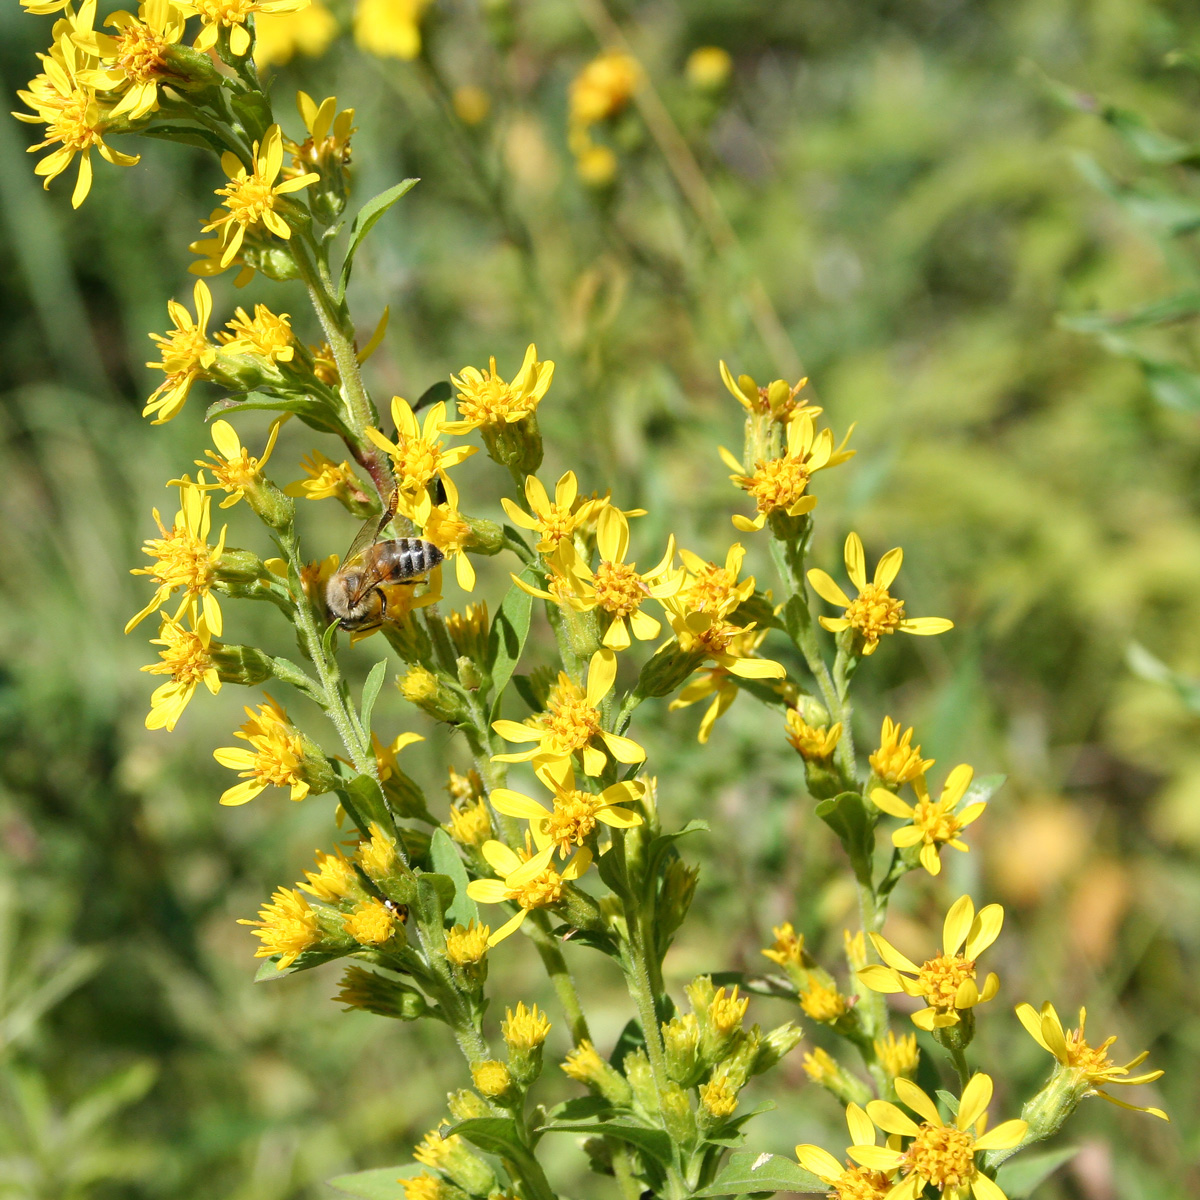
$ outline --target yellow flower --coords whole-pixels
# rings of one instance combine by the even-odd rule
[[[730,1117],[737,1107],[737,1093],[727,1077],[715,1077],[707,1083],[700,1086],[698,1090],[701,1103],[706,1112],[716,1118]]]
[[[246,707],[247,720],[234,735],[250,744],[249,750],[236,747],[220,748],[214,752],[214,759],[224,766],[237,771],[244,781],[223,792],[220,801],[221,805],[234,806],[247,803],[269,786],[289,787],[292,801],[302,800],[311,789],[300,773],[305,764],[305,751],[302,737],[288,719],[286,712],[268,696],[267,703],[259,706],[258,712]]]
[[[380,783],[385,783],[392,778],[404,774],[398,763],[398,754],[410,745],[425,741],[424,736],[413,732],[406,732],[397,736],[386,748],[374,734],[372,739]]]
[[[888,1030],[886,1038],[874,1040],[873,1044],[877,1058],[890,1079],[899,1076],[910,1077],[916,1073],[920,1054],[917,1044],[916,1035],[911,1033],[897,1038],[892,1030]]]
[[[482,961],[486,954],[491,930],[488,926],[471,920],[466,927],[456,923],[446,934],[446,957],[454,966],[468,966]]]
[[[397,921],[390,910],[377,897],[370,897],[344,918],[343,924],[346,931],[355,941],[363,945],[373,946],[382,945],[391,940],[395,933]]]
[[[472,542],[473,532],[470,524],[455,507],[444,505],[430,506],[428,494],[422,491],[414,504],[402,496],[397,510],[408,516],[418,525],[422,537],[436,546],[443,553],[443,560],[454,564],[456,581],[463,591],[469,592],[474,589],[476,578],[475,570],[466,552],[467,546]]]
[[[806,987],[799,991],[799,1002],[804,1012],[812,1019],[823,1022],[834,1022],[848,1011],[847,999],[838,992],[836,987],[826,985],[815,978],[811,978]]]
[[[498,1060],[488,1060],[471,1066],[473,1084],[486,1096],[497,1098],[508,1092],[512,1083],[511,1073],[506,1065]]]
[[[173,300],[168,301],[168,313],[175,328],[165,335],[149,334],[150,338],[158,345],[162,361],[146,363],[147,368],[164,371],[166,378],[150,397],[143,411],[143,416],[154,414],[154,424],[162,424],[172,419],[182,408],[194,383],[205,378],[216,357],[216,348],[207,340],[207,324],[212,312],[211,293],[203,280],[198,280],[193,290],[196,315],[194,319],[184,306]]]
[[[392,458],[402,499],[407,501],[408,516],[424,525],[433,506],[428,493],[428,484],[439,478],[445,488],[447,505],[452,510],[458,509],[458,490],[445,472],[477,452],[477,447],[460,446],[449,450],[443,448],[440,440],[445,428],[446,405],[443,401],[433,405],[421,425],[408,402],[398,396],[392,399],[391,412],[396,428],[395,442],[373,428],[366,429],[367,436]]]
[[[458,376],[451,376],[451,382],[460,389],[457,396],[460,419],[443,425],[444,432],[455,435],[462,435],[480,427],[515,423],[533,414],[549,387],[554,373],[554,362],[538,362],[535,345],[529,344],[521,369],[509,384],[498,376],[494,355],[489,361],[489,368],[482,371],[472,366],[464,367]]]
[[[784,425],[799,415],[815,419],[823,410],[808,403],[807,399],[796,399],[808,382],[808,377],[801,378],[795,385],[789,385],[782,379],[773,380],[768,386],[760,386],[749,375],[741,375],[735,380],[723,359],[719,364],[721,378],[727,389],[752,418],[770,418]]]
[[[934,765],[935,760],[922,760],[920,745],[910,746],[914,731],[911,727],[901,733],[901,725],[884,716],[879,748],[870,755],[869,762],[873,773],[882,783],[895,787],[907,782],[911,782]]]
[[[513,902],[519,907],[517,913],[488,938],[488,946],[493,947],[516,930],[523,922],[529,911],[555,905],[561,902],[565,885],[583,875],[591,863],[592,855],[588,847],[581,848],[560,873],[548,864],[553,846],[535,854],[527,842],[522,856],[500,842],[493,840],[485,843],[482,848],[482,854],[500,878],[472,880],[468,886],[468,895],[474,900],[485,903]]]
[[[829,1185],[831,1190],[827,1195],[834,1200],[883,1200],[890,1192],[893,1181],[889,1176],[879,1171],[857,1166],[849,1162],[844,1165],[831,1154],[820,1147],[809,1143],[795,1146],[795,1152],[800,1165]],[[873,1145],[875,1141],[875,1129],[865,1111],[858,1104],[850,1103],[845,1111],[852,1145]]]
[[[539,539],[536,548],[542,555],[551,556],[564,540],[570,541],[576,532],[586,525],[607,502],[595,498],[579,501],[577,480],[574,472],[568,471],[558,480],[555,491],[555,500],[551,502],[544,486],[532,474],[526,477],[524,486],[529,512],[523,510],[507,497],[500,499],[504,510],[511,520],[520,527],[538,533]]]
[[[472,846],[482,846],[491,836],[493,832],[490,813],[486,801],[480,797],[474,800],[466,799],[452,805],[449,811],[449,823],[444,827],[454,840],[463,845]]]
[[[811,587],[826,601],[844,608],[844,616],[836,618],[819,617],[822,627],[834,633],[853,628],[863,639],[862,655],[872,655],[878,647],[880,637],[893,634],[896,630],[922,636],[936,635],[953,628],[953,622],[942,618],[904,618],[904,601],[893,598],[888,590],[900,569],[904,552],[899,548],[890,549],[878,562],[872,583],[867,582],[863,545],[857,534],[852,532],[846,539],[844,554],[848,574],[858,593],[852,601],[825,571],[817,569],[808,570],[807,577]]]
[[[607,51],[586,64],[572,82],[569,91],[570,120],[574,126],[585,126],[605,120],[617,114],[628,104],[641,78],[640,66],[630,55],[615,51]]]
[[[295,889],[279,888],[272,896],[272,903],[265,904],[259,911],[260,921],[239,919],[237,923],[257,927],[255,934],[263,943],[254,954],[256,958],[280,956],[277,969],[282,970],[288,967],[306,950],[317,944],[322,939],[317,914],[303,895]]]
[[[235,56],[242,57],[250,50],[252,38],[246,23],[248,18],[260,14],[271,15],[294,12],[307,7],[311,0],[188,0],[189,8],[199,15],[203,24],[194,44],[195,50],[210,51],[217,43],[220,29],[229,29],[229,49]]]
[[[976,915],[970,896],[963,895],[950,909],[944,922],[942,954],[918,966],[877,933],[870,933],[871,940],[886,965],[872,964],[857,971],[858,979],[874,992],[903,993],[926,1000],[927,1007],[912,1015],[913,1024],[926,1031],[957,1024],[962,1011],[992,999],[998,991],[1000,981],[995,973],[988,974],[981,991],[976,982],[976,960],[996,939],[1002,926],[1004,914],[1000,904],[987,905]]]
[[[347,166],[351,158],[350,137],[357,131],[354,125],[355,110],[351,108],[338,113],[336,96],[326,97],[319,105],[307,93],[300,91],[297,95],[297,105],[308,135],[301,145],[286,139],[287,147],[293,156],[292,164],[283,171],[286,176],[301,175],[305,170]],[[366,348],[358,354],[358,362],[363,363],[376,348],[373,337]],[[376,330],[376,336],[382,339],[382,331]]]
[[[123,116],[134,122],[158,108],[158,89],[161,84],[169,87],[175,74],[165,57],[167,50],[182,40],[187,14],[185,7],[170,0],[142,0],[138,17],[126,11],[115,12],[104,23],[117,29],[113,36],[91,29],[94,8],[82,10],[75,22],[74,42],[98,59],[101,67],[79,72],[80,81],[99,91],[124,94],[109,114],[112,118]]]
[[[473,126],[481,124],[487,117],[491,109],[491,98],[486,90],[476,85],[468,84],[457,87],[453,92],[452,101],[456,116],[466,125]]]
[[[178,482],[181,506],[169,531],[163,524],[158,509],[151,510],[161,536],[144,542],[143,552],[156,561],[151,566],[132,569],[130,573],[150,576],[158,585],[153,599],[124,626],[126,634],[177,591],[183,590],[183,599],[170,620],[178,621],[185,611],[189,611],[194,622],[199,621],[201,612],[208,629],[218,637],[223,627],[221,610],[212,589],[217,565],[224,551],[226,528],[222,528],[216,547],[208,546],[211,502],[206,490],[202,471],[194,484],[185,477]]]
[[[599,776],[608,762],[605,750],[619,763],[630,764],[644,762],[645,750],[631,739],[608,732],[602,728],[600,704],[613,688],[617,670],[616,655],[607,649],[593,653],[588,669],[586,691],[562,672],[547,701],[546,711],[522,723],[506,720],[493,721],[492,728],[508,742],[533,742],[529,750],[494,756],[494,761],[509,762],[533,761],[536,766],[546,762],[567,760],[574,754],[580,755],[584,773],[590,776]]]
[[[530,1051],[542,1045],[551,1030],[551,1023],[544,1013],[539,1011],[535,1003],[528,1010],[522,1002],[518,1002],[516,1010],[506,1007],[506,1017],[501,1026],[502,1037],[510,1050],[515,1048],[521,1051]]]
[[[336,464],[319,450],[313,450],[311,454],[302,458],[301,464],[308,478],[289,483],[284,489],[285,495],[313,500],[325,498],[336,498],[356,504],[366,503],[367,496],[348,460]]]
[[[840,739],[842,731],[842,723],[836,723],[831,727],[812,727],[805,722],[798,710],[789,708],[785,717],[788,733],[788,741],[806,761],[821,762],[827,761],[832,755]]]
[[[792,966],[799,967],[805,965],[804,934],[797,934],[789,921],[772,929],[772,933],[776,940],[770,948],[763,949],[761,953],[782,967]]]
[[[619,161],[614,151],[607,145],[590,143],[586,134],[573,140],[572,149],[576,157],[576,171],[581,181],[589,187],[596,189],[606,188],[616,179],[619,169]]]
[[[196,460],[196,465],[211,469],[216,482],[208,487],[219,487],[229,493],[218,507],[225,509],[234,505],[245,496],[246,490],[254,487],[261,476],[262,468],[270,458],[280,427],[287,418],[283,416],[272,422],[265,449],[261,458],[252,457],[242,445],[235,429],[225,420],[216,420],[211,427],[211,435],[218,452],[205,451],[207,460]]]
[[[833,1057],[824,1049],[817,1047],[811,1052],[805,1053],[802,1060],[802,1066],[809,1078],[815,1083],[826,1086],[841,1078],[841,1071]]]
[[[688,573],[677,597],[682,606],[694,611],[726,615],[754,594],[755,580],[752,576],[739,582],[738,577],[745,555],[745,548],[739,543],[734,543],[729,549],[723,566],[702,559],[690,550],[680,548],[679,555]]]
[[[730,623],[722,613],[690,609],[680,595],[661,599],[680,650],[684,655],[699,654],[711,659],[730,675],[753,679],[781,679],[786,677],[786,669],[779,663],[747,652],[745,637],[756,627],[753,621],[743,627]]]
[[[297,53],[312,57],[321,57],[338,33],[338,20],[320,0],[314,0],[309,7],[296,12],[260,13],[255,16],[255,64],[260,67],[284,65]]]
[[[951,1200],[966,1200],[968,1192],[977,1200],[1007,1200],[1001,1188],[981,1171],[974,1157],[979,1152],[1019,1146],[1028,1128],[1024,1120],[1008,1120],[987,1130],[987,1110],[994,1088],[990,1077],[982,1072],[972,1077],[963,1090],[956,1119],[949,1125],[944,1123],[933,1100],[912,1081],[896,1077],[894,1084],[899,1100],[924,1119],[918,1124],[896,1105],[880,1100],[869,1101],[866,1111],[873,1123],[886,1133],[913,1140],[902,1150],[892,1145],[876,1146],[873,1140],[851,1146],[848,1152],[855,1161],[870,1169],[898,1174],[901,1180],[888,1194],[891,1200],[916,1200],[930,1184]]]
[[[871,793],[872,802],[884,812],[908,821],[907,825],[893,831],[892,844],[901,849],[921,844],[920,861],[929,874],[937,876],[941,871],[940,848],[945,844],[964,852],[970,848],[958,837],[962,830],[978,818],[986,807],[986,802],[980,801],[968,805],[960,811],[955,811],[972,781],[973,770],[969,765],[961,764],[950,772],[938,801],[932,801],[923,775],[918,775],[911,784],[918,797],[915,805],[909,805],[894,793],[882,788],[874,788]]]
[[[733,66],[732,58],[726,50],[720,47],[711,45],[697,48],[690,53],[685,64],[685,74],[689,84],[702,91],[716,90],[724,85],[732,72]]]
[[[189,251],[202,257],[188,266],[189,273],[205,277],[209,277],[221,274],[231,266],[236,266],[240,269],[234,280],[234,286],[239,289],[245,287],[255,276],[255,269],[246,262],[243,254],[239,252],[226,262],[224,232],[220,236],[209,238],[202,238],[189,243]],[[219,206],[209,214],[208,222],[215,223],[223,219],[223,208]],[[200,218],[202,232],[206,229],[205,218]]]
[[[718,447],[722,459],[733,472],[731,481],[755,499],[758,515],[752,520],[738,514],[732,518],[734,526],[745,532],[761,530],[771,515],[779,511],[793,517],[809,513],[816,505],[817,499],[806,491],[814,473],[844,460],[849,455],[835,455],[832,432],[827,428],[817,433],[811,411],[804,410],[787,424],[785,452],[777,458],[756,460],[753,474],[744,474],[742,465],[725,447]]]
[[[229,332],[217,332],[217,340],[223,344],[227,354],[245,354],[257,356],[272,364],[293,361],[295,352],[289,314],[274,315],[264,304],[256,304],[253,319],[240,305],[235,311],[235,317],[225,326]]]
[[[1101,1089],[1106,1085],[1135,1086],[1155,1081],[1165,1073],[1159,1068],[1129,1078],[1129,1071],[1138,1066],[1148,1057],[1149,1051],[1144,1051],[1122,1066],[1109,1061],[1108,1049],[1117,1039],[1112,1035],[1097,1047],[1090,1046],[1085,1037],[1086,1009],[1080,1008],[1078,1028],[1067,1033],[1052,1003],[1046,1002],[1039,1012],[1026,1002],[1017,1006],[1016,1014],[1025,1028],[1040,1046],[1054,1057],[1064,1073],[1073,1073],[1078,1084],[1087,1089],[1082,1094],[1098,1096],[1120,1107],[1150,1114],[1165,1120],[1170,1120],[1162,1109],[1132,1105],[1117,1099]]]
[[[284,240],[290,239],[292,231],[277,209],[278,198],[301,189],[321,178],[314,172],[276,182],[283,165],[282,131],[278,125],[271,125],[260,144],[256,141],[253,146],[253,169],[249,171],[233,152],[225,151],[220,162],[230,181],[226,187],[216,189],[216,195],[225,197],[223,207],[229,211],[217,216],[204,226],[204,232],[217,231],[223,248],[219,262],[222,270],[231,265],[237,256],[247,232],[260,226]],[[214,3],[233,2],[235,0],[209,0]]]
[[[681,689],[679,696],[669,704],[669,711],[675,711],[712,697],[712,701],[701,720],[698,733],[698,742],[704,745],[708,741],[716,721],[727,711],[739,694],[735,673],[718,664],[699,671],[693,679]],[[740,661],[757,658],[756,652],[770,630],[748,628],[732,637],[727,646],[727,653],[730,658]]]
[[[171,732],[189,703],[198,684],[202,682],[214,696],[220,691],[221,681],[211,655],[214,648],[208,626],[202,616],[191,631],[175,620],[163,614],[164,620],[157,639],[152,639],[151,643],[165,648],[158,652],[162,662],[142,667],[141,671],[171,676],[170,680],[156,688],[151,697],[151,707],[145,723],[147,729],[164,728]]]
[[[82,82],[80,75],[91,67],[92,60],[63,32],[49,53],[39,55],[45,70],[17,95],[34,112],[13,114],[25,123],[46,123],[45,140],[29,148],[30,153],[54,147],[35,167],[35,174],[45,177],[45,189],[79,157],[78,174],[72,196],[72,207],[79,208],[90,190],[93,174],[90,152],[94,148],[112,165],[131,166],[140,161],[140,156],[130,156],[112,149],[103,139],[113,120],[112,111],[97,100],[94,90]]]
[[[387,879],[393,872],[398,861],[398,857],[395,839],[390,835],[375,821],[371,821],[369,826],[370,836],[361,841],[355,853],[355,859],[369,878],[377,883]],[[380,744],[374,734],[372,738],[376,748],[376,757],[378,762]],[[419,735],[405,735],[420,741]]]
[[[392,57],[413,61],[421,51],[420,19],[432,0],[358,0],[354,18],[354,37],[360,48],[379,57]]]
[[[645,792],[645,784],[637,781],[627,781],[614,784],[597,794],[576,789],[574,770],[569,760],[554,760],[540,765],[535,771],[540,781],[554,794],[553,807],[548,809],[539,802],[506,788],[493,788],[490,794],[491,805],[500,813],[530,821],[530,828],[539,852],[533,861],[549,862],[556,848],[563,859],[571,853],[572,847],[581,846],[594,835],[598,823],[616,828],[631,828],[643,824],[643,817],[623,806],[636,802]]]
[[[303,891],[323,901],[334,904],[361,896],[363,889],[352,864],[340,850],[332,854],[318,850],[315,856],[318,870],[305,872],[306,883],[296,885]]]

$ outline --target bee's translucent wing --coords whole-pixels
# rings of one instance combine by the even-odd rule
[[[345,567],[361,556],[369,546],[373,544],[395,515],[397,499],[397,493],[393,491],[385,510],[368,518],[363,525],[354,539],[341,565]]]

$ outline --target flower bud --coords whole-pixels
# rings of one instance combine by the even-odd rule
[[[582,1142],[582,1148],[588,1159],[590,1169],[595,1173],[606,1176],[614,1176],[611,1144],[607,1139],[596,1137],[589,1137]]]
[[[675,1082],[686,1087],[692,1086],[703,1073],[704,1067],[699,1058],[700,1029],[695,1014],[678,1015],[670,1021],[662,1024],[662,1030],[668,1075]]]
[[[428,1006],[423,996],[410,986],[357,966],[350,966],[345,971],[340,984],[341,989],[334,999],[340,1003],[379,1015],[409,1021],[416,1020],[428,1014]]]
[[[290,250],[276,244],[255,244],[248,241],[243,243],[241,255],[247,266],[262,272],[266,277],[276,281],[284,282],[300,278],[300,272]]]
[[[457,654],[481,663],[487,660],[490,625],[487,603],[481,602],[467,605],[463,614],[453,610],[445,618],[445,629]]]
[[[516,469],[525,475],[535,474],[543,459],[543,446],[535,411],[514,422],[484,423],[479,430],[487,453],[494,461],[503,466]]]
[[[480,990],[487,977],[487,942],[491,932],[490,927],[471,920],[466,927],[456,923],[446,934],[445,954],[455,981],[463,990],[473,994]]]
[[[733,1114],[737,1106],[738,1090],[728,1078],[723,1076],[716,1076],[699,1089],[701,1105],[697,1120],[702,1131],[709,1132]]]
[[[233,583],[257,581],[265,572],[263,562],[257,555],[250,551],[233,548],[224,551],[218,561],[216,575],[220,581]]]
[[[465,655],[456,658],[456,673],[459,684],[466,690],[472,692],[478,691],[483,681],[479,668],[473,659]]]
[[[483,1095],[501,1103],[514,1098],[512,1076],[506,1064],[497,1060],[486,1060],[472,1066],[471,1071],[474,1085]]]
[[[467,517],[465,522],[471,530],[463,548],[479,555],[490,556],[498,554],[504,548],[505,536],[503,527],[495,522],[479,518]]]
[[[506,1009],[506,1019],[502,1022],[501,1031],[508,1050],[508,1066],[515,1079],[523,1088],[527,1088],[540,1076],[542,1069],[542,1047],[551,1027],[549,1020],[540,1012],[535,1004],[528,1010],[520,1001],[515,1010]]]
[[[672,1140],[682,1145],[692,1145],[696,1142],[697,1130],[696,1117],[692,1110],[687,1092],[678,1084],[673,1082],[668,1084],[661,1095],[660,1108],[663,1125]]]
[[[571,1078],[587,1086],[591,1091],[602,1096],[612,1104],[621,1107],[627,1106],[632,1102],[633,1094],[629,1082],[609,1063],[601,1058],[590,1041],[584,1040],[569,1053],[560,1068]]]
[[[825,1050],[818,1048],[804,1056],[802,1065],[811,1080],[830,1091],[844,1106],[852,1102],[865,1106],[874,1096],[872,1090],[862,1081],[848,1074]]]
[[[681,859],[673,858],[666,863],[657,911],[657,923],[663,936],[669,937],[680,927],[689,910],[695,894],[700,868],[690,866]]]
[[[286,530],[293,524],[295,513],[295,503],[272,483],[268,480],[259,476],[245,486],[244,495],[247,502],[253,510],[266,525],[275,530]]]
[[[637,1104],[647,1114],[656,1114],[658,1110],[657,1093],[651,1067],[645,1051],[639,1048],[627,1054],[623,1062],[624,1073]]]
[[[210,655],[222,682],[254,686],[275,675],[273,658],[253,647],[212,643],[210,647]]]
[[[485,1101],[475,1093],[466,1088],[447,1095],[447,1100],[449,1112],[456,1122],[495,1115]]]
[[[677,690],[704,661],[707,654],[702,650],[683,650],[677,641],[672,640],[659,649],[643,666],[634,693],[645,698],[665,696]]]
[[[954,1009],[960,1019],[953,1025],[937,1027],[932,1030],[934,1039],[947,1049],[953,1051],[960,1051],[965,1049],[973,1039],[976,1025],[974,1007],[963,1009]]]
[[[418,664],[413,664],[397,684],[405,698],[436,719],[452,724],[458,724],[467,720],[468,714],[465,704],[440,678]]]
[[[497,1181],[494,1172],[488,1164],[471,1150],[463,1138],[453,1134],[443,1137],[438,1130],[431,1130],[413,1152],[414,1160],[429,1168],[440,1171],[470,1194],[476,1196],[488,1195],[496,1189]]]
[[[757,1046],[756,1055],[750,1069],[750,1075],[761,1074],[771,1069],[802,1040],[803,1030],[790,1021],[773,1029],[763,1037]]]
[[[914,1078],[919,1062],[919,1052],[915,1033],[905,1034],[897,1039],[893,1031],[889,1030],[885,1039],[875,1039],[873,1044],[878,1061],[890,1079],[899,1077]]]
[[[170,76],[164,81],[176,90],[185,92],[221,86],[224,78],[217,69],[209,55],[182,44],[164,46],[161,55],[165,70]]]
[[[472,803],[451,806],[449,813],[449,823],[443,827],[455,841],[464,846],[480,847],[492,837],[493,831],[490,809],[482,798]]]

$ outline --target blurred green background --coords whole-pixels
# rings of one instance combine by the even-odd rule
[[[1145,1047],[1168,1075],[1137,1098],[1170,1110],[1174,1125],[1088,1101],[1063,1136],[1083,1152],[1036,1194],[1049,1200],[1154,1200],[1199,1195],[1200,721],[1200,435],[1193,302],[1127,327],[1090,318],[1196,292],[1198,74],[1167,56],[1198,45],[1194,6],[1136,0],[878,1],[665,0],[610,6],[686,148],[661,139],[632,108],[597,132],[618,158],[613,184],[592,188],[578,178],[566,136],[568,83],[611,38],[592,2],[437,3],[426,15],[424,61],[370,58],[343,36],[318,60],[301,57],[273,71],[276,113],[294,133],[296,87],[357,106],[354,164],[360,201],[408,174],[423,178],[361,254],[351,300],[364,330],[391,304],[391,333],[368,371],[377,396],[418,394],[433,381],[494,354],[509,377],[529,340],[559,365],[543,414],[548,480],[565,468],[651,513],[637,528],[644,557],[656,556],[668,530],[705,556],[724,555],[740,505],[714,449],[740,441],[740,410],[719,384],[717,359],[762,381],[804,369],[838,434],[856,420],[857,459],[820,481],[816,560],[836,571],[845,532],[860,530],[871,557],[902,543],[909,611],[952,616],[959,629],[944,639],[895,639],[859,673],[859,741],[870,747],[884,712],[915,727],[928,755],[1010,775],[949,882],[1010,910],[994,960],[1005,986],[981,1030],[977,1062],[997,1075],[1004,1116],[1039,1084],[1047,1063],[1010,1014],[1017,1000],[1089,1006],[1091,1031],[1120,1033],[1121,1062]],[[336,1009],[333,969],[256,987],[249,932],[234,925],[332,841],[330,804],[266,797],[240,810],[217,808],[226,775],[210,758],[242,717],[236,688],[196,700],[173,735],[145,732],[147,638],[119,632],[146,592],[128,573],[174,478],[208,447],[197,400],[170,426],[152,429],[138,415],[155,379],[143,367],[169,298],[190,296],[187,249],[220,181],[215,164],[176,146],[146,142],[138,169],[99,168],[91,198],[73,215],[66,180],[45,196],[24,153],[27,127],[0,121],[0,472],[0,1196],[266,1199],[332,1196],[321,1180],[348,1170],[402,1162],[464,1078],[442,1033]],[[703,749],[693,741],[699,710],[638,712],[668,821],[704,815],[715,830],[687,847],[703,865],[700,895],[667,966],[675,988],[697,971],[757,965],[772,923],[789,918],[834,959],[853,907],[839,850],[808,810],[798,759],[742,697]],[[752,1126],[751,1145],[785,1154],[799,1140],[841,1147],[841,1113],[802,1073],[797,1055],[759,1089],[779,1106]],[[430,740],[406,754],[432,797],[466,751],[390,695],[376,709],[381,733],[422,728]],[[0,13],[0,69],[8,97],[33,74],[51,25],[8,2]],[[578,949],[603,1050],[629,1016],[609,964]],[[318,340],[302,292],[258,278],[244,295],[217,281],[217,313],[261,299]],[[492,961],[496,997],[546,1000],[532,950],[517,939]],[[891,927],[914,948],[935,924],[946,891],[917,884]],[[353,522],[316,504],[304,513],[311,556],[345,550]],[[609,1194],[567,1144],[552,1146],[551,1175],[569,1195]],[[479,459],[459,472],[469,510],[490,516],[504,479]],[[733,56],[730,80],[708,91],[687,80],[689,52],[712,44]],[[266,614],[226,609],[237,638],[288,654],[285,634]],[[471,127],[456,118],[450,96],[466,84],[486,91],[491,111]],[[289,426],[276,452],[280,484],[314,441]],[[236,508],[229,537],[265,551],[257,525]],[[691,157],[707,180],[698,208],[678,185]],[[488,563],[481,592],[497,603],[508,564]],[[752,538],[751,567],[770,581],[766,548]],[[788,1015],[759,1000],[750,1014],[765,1025]]]

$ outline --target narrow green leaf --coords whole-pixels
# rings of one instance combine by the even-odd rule
[[[456,897],[457,891],[454,880],[449,875],[433,872],[423,872],[417,877],[418,889],[418,903],[423,911],[423,917],[434,925],[443,925],[445,916]]]
[[[219,158],[229,147],[215,134],[206,129],[194,126],[171,124],[163,124],[140,130],[138,135],[194,146],[214,152]]]
[[[738,971],[712,972],[711,977],[714,986],[739,986],[740,992],[795,1000],[797,995],[796,987],[788,980],[780,976],[757,976]]]
[[[974,778],[957,807],[961,808],[969,804],[984,801],[989,801],[1000,789],[1008,777],[1004,774],[997,773]]]
[[[282,657],[272,657],[271,662],[272,672],[276,678],[302,692],[318,703],[325,704],[329,702],[321,685],[296,664]]]
[[[247,91],[233,94],[230,103],[234,113],[239,120],[245,132],[252,141],[261,141],[271,123],[271,110],[269,102],[263,93]]]
[[[748,1151],[740,1151],[733,1154],[711,1185],[691,1193],[694,1198],[709,1197],[735,1196],[751,1193],[771,1193],[778,1192],[807,1194],[828,1192],[829,1185],[784,1156]]]
[[[1183,320],[1200,315],[1200,291],[1188,290],[1132,309],[1111,313],[1097,312],[1079,313],[1060,318],[1059,323],[1064,327],[1078,332],[1093,334],[1117,330],[1126,331],[1157,326]]]
[[[339,299],[343,297],[351,276],[354,258],[364,239],[381,217],[419,181],[415,178],[409,178],[377,195],[365,203],[355,217],[351,230],[350,241],[342,266],[338,293]]]
[[[411,1178],[423,1170],[420,1164],[410,1163],[401,1166],[373,1169],[329,1179],[329,1185],[341,1191],[364,1200],[404,1200],[405,1192],[399,1180]]]
[[[375,663],[363,685],[361,705],[361,725],[369,735],[374,706],[381,690],[387,673],[388,663],[386,659]]]
[[[350,436],[349,431],[332,405],[322,398],[308,395],[300,396],[279,396],[264,392],[254,391],[239,397],[228,397],[212,403],[206,411],[206,421],[235,412],[250,411],[267,411],[293,414],[310,427],[322,432],[331,432],[339,436]]]
[[[701,819],[693,819],[676,831],[659,835],[652,839],[645,853],[646,869],[646,878],[653,878],[657,875],[662,858],[672,847],[676,841],[693,833],[710,831],[709,823]]]
[[[540,1127],[538,1133],[557,1133],[588,1134],[614,1138],[631,1144],[656,1161],[665,1165],[671,1164],[673,1151],[670,1137],[666,1132],[641,1125],[626,1117],[621,1117],[610,1121],[600,1122],[574,1122],[552,1121]]]
[[[348,951],[333,952],[310,950],[304,952],[288,966],[281,969],[278,966],[280,956],[274,956],[264,959],[256,971],[254,982],[270,982],[282,979],[299,972],[311,969],[344,956]]]
[[[1036,1187],[1079,1152],[1080,1146],[1071,1146],[1058,1149],[1048,1150],[1033,1154],[1026,1153],[1004,1164],[997,1173],[996,1182],[1010,1200],[1025,1200]]]
[[[448,380],[439,380],[433,384],[422,393],[413,406],[414,413],[440,402],[448,402],[453,394],[453,390]]]
[[[532,597],[514,583],[508,590],[493,621],[489,636],[487,668],[492,681],[493,719],[498,715],[501,696],[520,659],[530,626]],[[531,583],[535,582],[531,568],[526,568],[520,577]]]
[[[444,829],[438,828],[433,833],[430,845],[430,856],[434,871],[452,880],[455,890],[454,898],[445,911],[445,916],[452,921],[465,926],[472,920],[478,920],[478,910],[476,904],[467,894],[468,878],[463,862],[453,841]]]
[[[873,826],[861,795],[853,792],[844,792],[818,804],[815,810],[817,816],[833,829],[842,843],[860,880],[869,879],[872,867],[873,835]]]
[[[382,790],[377,780],[370,776],[363,774],[354,777],[342,785],[342,789],[348,794],[354,811],[351,815],[368,822],[372,820],[377,822],[386,830],[391,828],[392,822]]]

